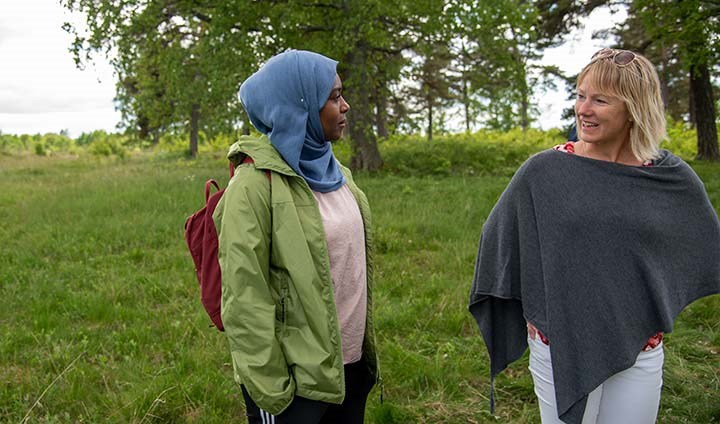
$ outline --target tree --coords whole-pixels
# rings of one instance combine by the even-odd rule
[[[588,16],[594,9],[604,6],[611,6],[622,3],[622,0],[535,0],[533,2],[537,11],[539,12],[536,18],[536,26],[539,40],[546,46],[551,46],[560,44],[564,41],[563,36],[569,33],[579,25],[579,18]]]
[[[313,50],[340,60],[338,69],[346,89],[346,97],[351,106],[349,132],[352,149],[351,165],[352,169],[377,170],[383,163],[378,149],[375,128],[385,128],[382,112],[387,111],[389,87],[400,78],[400,72],[406,60],[401,54],[414,46],[428,31],[442,25],[433,26],[434,18],[443,14],[443,2],[432,0],[406,0],[390,2],[382,0],[344,0],[333,2],[292,0],[280,2],[267,2],[275,6],[266,9],[270,27],[280,46]]]
[[[533,62],[540,57],[539,51],[545,46],[536,29],[538,11],[532,2],[518,1],[491,2],[484,0],[466,0],[453,3],[450,7],[455,18],[454,31],[457,35],[455,68],[458,74],[457,95],[461,100],[465,114],[466,130],[470,131],[473,111],[484,116],[485,125],[492,128],[507,129],[518,126],[528,129],[534,112],[531,102],[532,88],[543,82],[545,72]]]
[[[86,13],[88,30],[86,34],[68,25],[67,29],[75,34],[73,50],[80,65],[94,54],[111,54],[119,79],[117,98],[126,123],[132,130],[142,133],[185,131],[190,134],[190,151],[195,153],[198,131],[210,132],[231,127],[247,120],[242,113],[236,95],[238,84],[270,56],[290,48],[309,49],[340,60],[339,71],[345,81],[347,97],[353,108],[350,125],[352,148],[351,166],[356,169],[375,170],[382,164],[376,141],[375,126],[380,130],[386,127],[384,117],[388,104],[389,86],[399,78],[404,59],[402,52],[414,45],[433,24],[433,17],[442,14],[444,3],[432,0],[407,0],[392,2],[377,0],[345,0],[334,2],[298,0],[271,0],[263,2],[240,0],[213,2],[205,0],[63,0],[64,7]]]
[[[415,99],[408,101],[416,104],[415,112],[424,116],[426,120],[426,135],[428,140],[432,142],[434,130],[438,127],[437,118],[442,109],[450,103],[454,97],[451,91],[452,78],[449,74],[450,63],[453,58],[446,42],[442,40],[433,40],[422,43],[414,48],[415,53],[411,59],[408,76],[412,84],[403,91],[409,99]]]
[[[82,31],[67,23],[64,28],[75,36],[71,49],[79,66],[92,59],[94,54],[106,54],[110,59],[118,76],[117,99],[126,127],[144,137],[170,131],[189,134],[189,153],[196,156],[199,132],[203,131],[209,134],[231,130],[237,123],[242,112],[236,94],[239,82],[248,75],[255,62],[255,52],[251,26],[243,24],[249,20],[235,22],[235,33],[242,31],[247,36],[240,40],[230,34],[213,31],[213,20],[216,15],[222,18],[223,5],[216,5],[212,2],[188,0],[107,0],[63,0],[63,7],[86,14],[87,31]],[[237,41],[232,44],[225,42],[230,37]],[[260,8],[253,2],[247,2],[251,7]]]

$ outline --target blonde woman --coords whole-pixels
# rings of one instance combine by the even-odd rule
[[[482,232],[469,309],[478,322],[490,354],[493,377],[530,347],[530,367],[543,423],[622,424],[655,423],[662,387],[663,333],[670,332],[677,314],[695,299],[720,292],[720,223],[700,180],[687,163],[658,146],[665,136],[665,122],[658,75],[649,60],[628,50],[604,49],[596,53],[578,76],[575,110],[579,140],[535,155],[519,169],[487,220]]]

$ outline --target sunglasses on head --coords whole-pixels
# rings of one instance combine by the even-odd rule
[[[625,67],[632,63],[637,57],[633,52],[626,50],[619,50],[607,48],[603,48],[594,54],[591,59],[593,61],[608,59],[612,59],[613,63],[620,67]]]

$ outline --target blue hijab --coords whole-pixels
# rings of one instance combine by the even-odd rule
[[[273,57],[262,67],[241,85],[239,95],[241,101],[252,123],[260,132],[268,135],[270,142],[292,169],[306,181],[312,190],[320,192],[331,192],[341,187],[345,181],[338,164],[333,154],[330,142],[326,141],[320,118],[320,111],[328,99],[336,77],[336,68],[337,62],[322,55],[308,51],[290,50]]]

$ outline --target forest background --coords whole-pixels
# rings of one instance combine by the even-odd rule
[[[73,138],[66,134],[0,134],[0,422],[222,423],[239,419],[243,412],[223,336],[208,326],[181,233],[184,218],[202,204],[202,184],[211,176],[226,184],[224,152],[237,135],[251,130],[235,97],[239,83],[269,57],[289,47],[315,50],[338,59],[353,111],[349,137],[333,147],[340,161],[354,165],[359,185],[367,192],[374,212],[378,277],[376,309],[385,398],[381,404],[379,387],[369,399],[368,423],[432,423],[539,422],[526,357],[501,375],[497,383],[498,409],[494,417],[487,412],[488,365],[483,342],[465,307],[481,225],[514,171],[529,155],[564,141],[567,128],[542,131],[532,128],[537,113],[529,92],[562,76],[571,90],[573,77],[529,60],[555,44],[585,16],[598,7],[625,7],[628,19],[610,31],[616,46],[643,52],[657,65],[666,95],[670,139],[663,145],[688,161],[702,178],[715,209],[720,209],[720,169],[717,160],[717,82],[720,35],[719,6],[713,1],[369,1],[203,1],[197,0],[99,1],[81,0],[61,2],[87,18],[83,25],[65,26],[76,38],[72,48],[79,66],[87,65],[95,55],[108,55],[117,74],[117,104],[122,113],[121,132],[94,131]],[[662,423],[720,423],[720,297],[714,296],[697,302],[682,313],[666,343],[666,369],[660,417]],[[448,133],[449,120],[462,121],[463,133]]]
[[[697,129],[699,158],[718,159],[716,112],[718,61],[720,46],[719,4],[713,1],[548,1],[438,1],[260,1],[232,0],[217,2],[190,0],[116,1],[62,0],[62,6],[85,20],[66,23],[65,30],[74,36],[71,50],[79,67],[89,66],[98,58],[109,60],[117,77],[116,104],[122,116],[123,145],[154,145],[165,135],[185,137],[189,155],[196,156],[199,143],[250,131],[250,126],[237,98],[238,85],[268,58],[288,48],[312,49],[339,60],[339,72],[344,79],[347,99],[353,108],[349,129],[352,151],[349,165],[354,169],[378,170],[383,164],[376,140],[392,135],[421,133],[429,139],[452,128],[465,130],[531,128],[539,113],[532,95],[545,91],[564,92],[571,98],[575,75],[564,75],[557,67],[543,65],[538,60],[547,48],[558,45],[585,17],[601,7],[623,12],[626,19],[598,36],[613,41],[614,46],[643,52],[659,68],[669,119]],[[28,148],[27,137],[23,142],[4,140]],[[81,144],[93,138],[83,133]]]

